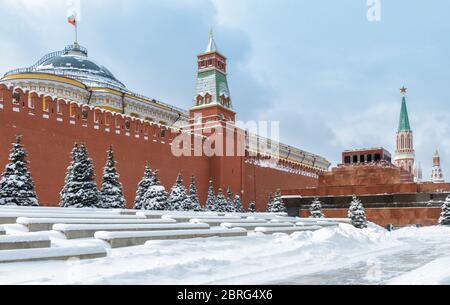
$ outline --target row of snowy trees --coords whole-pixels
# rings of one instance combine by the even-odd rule
[[[357,228],[362,229],[367,228],[368,224],[366,216],[364,207],[361,201],[354,194],[348,211],[347,217],[351,220],[352,225]],[[318,219],[325,218],[322,207],[322,204],[318,198],[315,198],[310,206],[310,218],[316,218]]]
[[[149,166],[146,166],[144,176],[138,185],[138,189],[136,195],[134,209],[156,210],[191,211],[200,211],[205,210],[219,212],[245,212],[239,195],[234,196],[230,188],[227,191],[226,197],[221,188],[216,195],[212,180],[209,184],[207,201],[203,210],[201,206],[198,195],[195,177],[191,176],[189,191],[184,186],[181,174],[178,175],[176,182],[172,188],[169,195],[161,184],[158,178],[158,171],[153,172]],[[250,209],[255,209],[255,204],[250,204]]]
[[[119,180],[112,146],[108,149],[106,164],[103,171],[101,190],[98,190],[95,181],[94,168],[92,160],[85,145],[75,143],[71,155],[71,162],[67,170],[64,186],[60,194],[60,206],[79,208],[87,207],[104,208],[125,208],[126,202],[123,193],[123,187]],[[201,208],[194,175],[192,176],[189,191],[184,187],[182,178],[179,174],[176,181],[169,195],[158,179],[158,171],[153,172],[147,165],[143,179],[139,183],[135,201],[135,209],[158,210],[173,210],[196,211],[206,210],[221,212],[245,212],[239,195],[234,196],[229,187],[225,196],[221,189],[215,194],[212,180],[210,184],[205,209]],[[21,136],[17,136],[16,141],[13,145],[9,157],[9,161],[0,179],[0,205],[33,206],[39,206],[33,180],[28,168],[27,154],[21,142]],[[274,200],[271,195],[269,202],[269,211],[278,212],[285,210],[281,198],[281,193],[277,192]],[[250,202],[248,212],[256,212],[256,202]]]
[[[72,153],[72,160],[70,166],[68,167],[64,186],[60,194],[60,207],[82,208],[86,207],[105,208],[125,208],[126,202],[123,193],[122,185],[119,180],[119,176],[116,169],[116,163],[114,159],[114,155],[112,145],[107,152],[107,160],[103,171],[101,191],[99,191],[95,182],[94,168],[92,161],[89,157],[87,147],[83,144],[75,144]]]

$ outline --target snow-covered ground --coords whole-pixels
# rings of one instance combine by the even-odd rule
[[[365,230],[358,230],[347,224],[342,224],[337,227],[331,227],[312,232],[303,232],[290,235],[280,234],[269,236],[252,233],[249,237],[229,238],[216,238],[174,241],[152,241],[143,246],[110,250],[109,256],[105,258],[85,261],[18,263],[0,265],[0,283],[17,284],[450,284],[450,227],[406,228],[391,233],[374,225]],[[90,239],[71,241],[63,239],[62,235],[52,232],[51,238],[54,245],[71,245],[75,242],[80,245],[106,245],[101,241]]]

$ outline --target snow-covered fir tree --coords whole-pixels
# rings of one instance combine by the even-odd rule
[[[218,190],[217,199],[216,197],[217,212],[228,212],[229,210],[228,201],[223,192],[221,188]]]
[[[271,212],[274,199],[273,197],[273,193],[270,193],[269,196],[267,207],[267,212]]]
[[[201,211],[202,209],[201,205],[199,200],[198,193],[196,185],[195,176],[191,176],[189,191],[189,196],[192,206],[192,210],[195,211]]]
[[[104,169],[102,182],[101,195],[101,203],[100,207],[106,209],[115,208],[122,209],[126,207],[126,202],[123,193],[123,189],[122,185],[119,180],[119,176],[116,169],[116,162],[114,157],[113,149],[111,145],[107,153],[107,161]]]
[[[256,211],[256,203],[253,201],[249,203],[248,212],[251,213],[255,213]]]
[[[362,202],[354,195],[353,196],[351,204],[350,202],[350,207],[348,213],[348,217],[351,221],[353,226],[357,228],[362,229],[367,228],[367,220]]]
[[[66,180],[66,184],[61,195],[61,200],[60,207],[67,207],[82,208],[89,207],[100,207],[100,194],[97,188],[95,181],[94,169],[93,167],[92,160],[89,158],[87,149],[85,145],[78,145],[73,153],[71,166],[69,166]]]
[[[68,168],[67,168],[64,186],[61,192],[60,193],[60,206],[63,207],[63,205],[66,200],[66,195],[67,197],[69,187],[72,185],[73,178],[74,176],[73,171],[73,167],[76,162],[77,158],[77,154],[79,153],[79,147],[78,143],[75,143],[71,153],[71,156],[72,160]]]
[[[231,212],[229,213],[238,212],[235,209],[233,194],[233,193],[230,186],[229,188],[228,186],[226,194],[227,204],[226,212]]]
[[[214,211],[212,212],[218,211],[217,201],[216,198],[213,183],[212,179],[211,181],[210,179],[209,184],[207,200],[205,204],[205,209],[209,211]]]
[[[13,145],[9,157],[9,163],[6,165],[5,169],[0,178],[0,205],[25,206],[38,206],[38,199],[36,194],[33,180],[28,168],[28,161],[26,160],[27,154],[21,142],[21,136],[16,136],[16,141]]]
[[[138,184],[138,188],[136,194],[134,205],[134,209],[142,209],[143,202],[143,198],[145,194],[149,189],[151,186],[155,185],[155,178],[153,173],[149,165],[146,165],[145,170],[144,176]]]
[[[142,199],[143,204],[142,205],[142,209],[149,210],[170,210],[170,207],[168,199],[168,194],[164,188],[159,181],[158,176],[158,171],[154,171],[154,185],[150,186],[146,193],[144,195]]]
[[[189,196],[188,197],[186,189],[183,183],[182,176],[180,173],[177,177],[176,183],[174,185],[171,190],[171,193],[169,199],[170,210],[185,211],[191,211],[195,208],[194,207],[191,203]]]
[[[234,211],[237,213],[243,213],[244,211],[243,205],[242,204],[241,199],[239,195],[236,195],[234,201]]]
[[[322,209],[322,204],[319,199],[320,198],[315,198],[312,203],[310,207],[310,218],[325,218],[325,216]]]
[[[279,190],[278,189],[273,200],[270,211],[268,212],[275,213],[285,212],[287,211],[284,203],[282,199],[281,191]]]
[[[445,201],[445,202],[442,207],[442,211],[441,216],[439,220],[439,224],[441,225],[445,225],[449,226],[450,224],[450,196],[448,196]]]

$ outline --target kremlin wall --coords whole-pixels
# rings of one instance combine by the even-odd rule
[[[231,98],[227,78],[227,58],[218,51],[214,38],[211,33],[207,49],[197,57],[197,83],[192,101],[192,107],[189,111],[131,92],[106,68],[89,59],[87,50],[76,43],[60,51],[47,54],[31,67],[9,71],[0,81],[0,167],[7,163],[9,148],[18,133],[22,136],[41,205],[55,206],[59,204],[59,193],[63,186],[74,143],[85,143],[96,170],[97,183],[99,185],[108,147],[113,146],[118,169],[128,207],[133,207],[135,193],[146,164],[158,171],[161,182],[169,191],[178,174],[182,174],[186,184],[191,175],[195,175],[201,203],[205,203],[209,179],[213,180],[216,191],[230,187],[233,193],[241,195],[245,207],[252,201],[256,201],[258,211],[265,211],[269,194],[281,188],[289,214],[309,217],[308,209],[313,199],[319,197],[323,204],[326,217],[345,217],[352,194],[359,196],[363,203],[369,220],[382,225],[435,225],[439,216],[441,203],[450,191],[450,184],[444,182],[438,151],[434,156],[432,182],[422,182],[421,171],[416,165],[413,134],[409,121],[406,103],[406,88],[401,89],[403,97],[394,159],[384,148],[343,151],[341,164],[329,171],[330,163],[325,158],[236,127],[235,104]],[[216,149],[219,143],[223,143],[222,151],[232,151],[232,155],[226,154],[194,153],[200,148]],[[174,154],[174,149],[185,153],[180,156]],[[183,143],[180,138],[190,140]]]
[[[275,154],[271,151],[252,150],[249,143],[253,141],[259,142],[264,138],[234,127],[235,115],[228,89],[226,69],[226,58],[218,52],[214,39],[211,35],[207,50],[198,56],[198,82],[192,108],[189,112],[131,92],[104,67],[88,59],[87,50],[76,43],[61,51],[48,54],[31,67],[8,72],[0,81],[0,167],[6,165],[10,147],[17,133],[22,135],[37,193],[41,205],[54,206],[59,205],[59,193],[62,188],[74,143],[85,143],[96,170],[97,184],[101,183],[102,170],[106,160],[106,151],[112,144],[128,207],[133,207],[137,184],[143,175],[145,166],[148,162],[153,170],[158,170],[161,181],[168,191],[174,183],[178,173],[182,173],[186,185],[191,175],[195,175],[201,203],[206,201],[208,183],[211,178],[216,189],[230,187],[235,194],[240,194],[245,206],[251,201],[256,201],[258,210],[265,210],[269,193],[282,188],[317,187],[319,174],[327,170],[330,164],[325,158],[273,141],[281,149]],[[172,151],[173,141],[182,133],[193,139],[200,139],[201,146],[212,141],[213,129],[233,128],[232,141],[236,147],[244,147],[244,154],[232,156],[208,155],[176,157]],[[217,133],[224,141],[225,134]],[[196,147],[192,146],[187,149],[193,152]]]

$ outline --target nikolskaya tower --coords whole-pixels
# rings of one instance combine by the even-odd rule
[[[414,141],[413,136],[413,132],[410,125],[406,101],[406,96],[407,88],[404,87],[400,89],[403,96],[402,101],[399,126],[396,136],[396,149],[394,162],[396,166],[402,168],[412,174],[414,174],[415,158]]]

